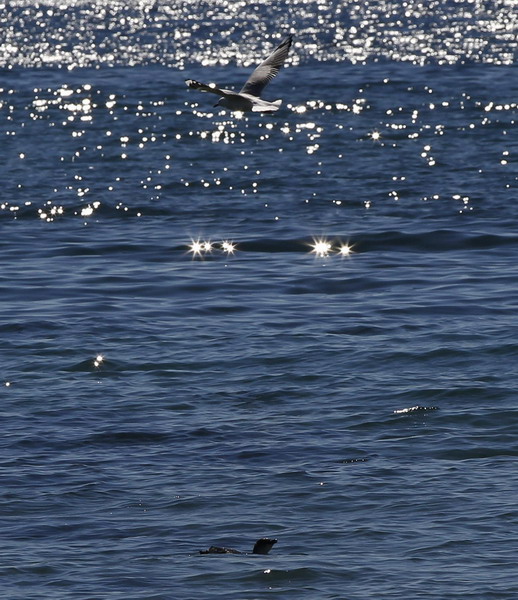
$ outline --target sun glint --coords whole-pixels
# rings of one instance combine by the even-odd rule
[[[236,247],[234,243],[227,241],[223,241],[221,244],[221,249],[228,254],[234,254]]]
[[[193,257],[200,256],[201,256],[202,252],[204,249],[204,244],[198,240],[191,240],[191,243],[189,247],[189,252],[192,252],[193,256]]]
[[[350,255],[352,252],[352,247],[347,244],[342,244],[338,250],[338,254],[339,252],[340,256],[345,257],[350,256]]]
[[[310,246],[314,249],[312,249],[312,253],[313,251],[317,257],[327,257],[332,247],[328,241],[324,239],[314,239],[314,243]]]

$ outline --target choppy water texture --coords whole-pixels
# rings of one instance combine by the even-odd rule
[[[347,2],[118,4],[3,2],[7,25],[1,30],[0,135],[0,323],[2,420],[0,514],[3,536],[0,572],[5,599],[278,599],[516,599],[517,446],[517,134],[516,11],[512,2],[450,2]],[[266,99],[284,98],[283,108],[273,116],[233,115],[213,108],[214,98],[185,88],[185,77],[240,88],[250,69],[290,31],[296,36],[289,62],[265,92]],[[270,555],[200,556],[196,551],[214,544],[249,550],[262,535],[279,539]]]
[[[257,52],[262,50],[265,42],[282,32],[293,31],[297,33],[295,64],[312,59],[325,62],[361,62],[382,57],[397,61],[411,61],[417,64],[428,62],[448,64],[471,61],[498,64],[512,64],[517,46],[518,15],[515,0],[456,0],[442,1],[346,0],[295,0],[289,3],[264,0],[250,3],[243,0],[182,0],[174,3],[161,1],[151,2],[73,2],[57,0],[39,3],[16,0],[2,0],[7,26],[0,35],[1,65],[39,66],[46,65],[77,66],[163,64],[174,67],[182,67],[193,62],[208,65],[235,63],[246,64],[255,61]]]

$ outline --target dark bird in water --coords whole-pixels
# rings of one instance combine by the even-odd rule
[[[220,99],[215,106],[221,106],[232,111],[249,112],[274,112],[282,105],[282,99],[271,102],[261,99],[260,95],[266,86],[277,74],[287,58],[292,41],[292,35],[289,35],[274,51],[271,55],[256,68],[248,79],[239,93],[218,87],[213,84],[209,85],[201,83],[191,79],[186,80],[188,87],[194,89],[219,95]]]
[[[264,555],[268,554],[271,549],[273,545],[277,543],[277,539],[265,538],[260,538],[255,544],[252,551],[253,554],[260,554]],[[242,552],[232,548],[220,547],[216,546],[212,546],[205,550],[200,550],[199,553],[202,554],[242,554]]]

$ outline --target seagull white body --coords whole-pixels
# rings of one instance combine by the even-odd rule
[[[240,92],[236,92],[218,87],[214,84],[208,85],[190,79],[186,80],[187,85],[193,89],[218,95],[220,99],[215,106],[221,106],[232,111],[247,112],[274,112],[282,105],[282,99],[271,102],[264,100],[260,96],[265,87],[277,74],[287,58],[292,41],[292,37],[290,34],[274,51],[271,55],[256,68],[246,82]]]

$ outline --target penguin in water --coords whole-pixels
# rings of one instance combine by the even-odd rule
[[[268,554],[271,549],[273,545],[277,543],[277,539],[265,538],[260,538],[255,544],[252,551],[253,554],[260,554],[264,555]],[[202,554],[244,554],[236,549],[215,546],[211,546],[206,550],[200,550],[199,553]]]

